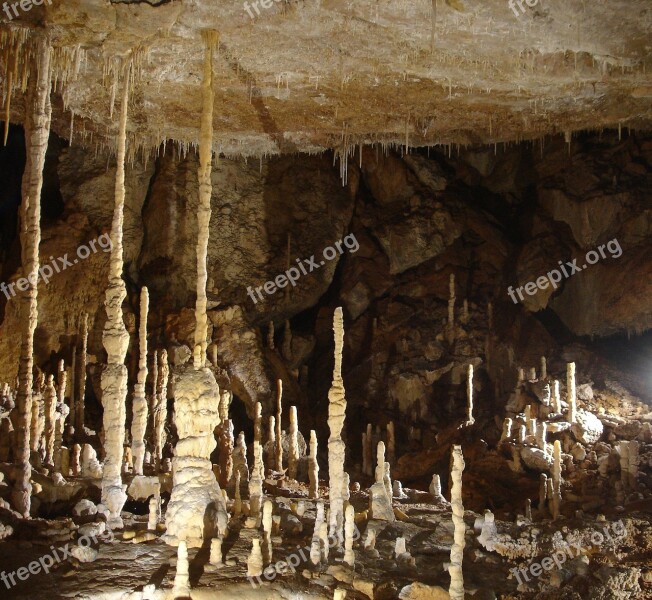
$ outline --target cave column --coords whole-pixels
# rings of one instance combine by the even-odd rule
[[[102,502],[109,510],[110,514],[108,523],[111,528],[121,528],[123,525],[120,513],[127,499],[121,473],[124,449],[127,385],[128,372],[124,363],[129,343],[129,334],[126,329],[122,311],[122,305],[126,297],[126,287],[122,278],[123,262],[123,234],[125,191],[126,130],[131,70],[131,59],[124,72],[124,85],[117,143],[117,163],[115,185],[115,201],[111,232],[112,246],[109,265],[109,283],[106,291],[105,306],[107,317],[103,334],[103,344],[107,354],[107,365],[101,376],[102,402],[104,409],[103,420],[105,457],[102,482]]]
[[[451,549],[449,571],[451,579],[449,593],[451,600],[464,600],[465,595],[462,566],[465,541],[464,509],[462,499],[462,476],[465,465],[461,446],[454,444],[452,453],[453,463],[451,473],[451,479],[452,483],[451,492],[452,517],[454,526],[454,541]]]
[[[43,171],[50,130],[51,116],[50,92],[51,86],[51,48],[48,39],[44,36],[39,39],[36,60],[36,77],[30,77],[25,121],[26,161],[22,184],[21,223],[21,254],[24,278],[28,281],[27,289],[20,295],[20,358],[18,374],[18,388],[16,396],[15,443],[14,453],[15,461],[15,485],[11,496],[16,510],[26,518],[30,515],[31,499],[30,428],[33,376],[34,334],[38,318],[37,304],[39,267],[39,247],[41,239],[40,219],[41,215],[41,191],[43,183]]]

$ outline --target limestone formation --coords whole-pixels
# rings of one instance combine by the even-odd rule
[[[81,473],[81,446],[78,444],[74,444],[72,448],[71,460],[70,465],[70,472],[71,476],[79,476]]]
[[[320,564],[322,555],[320,532],[322,526],[325,522],[324,504],[323,501],[318,501],[316,506],[317,510],[316,518],[313,533],[311,540],[310,559],[315,566]]]
[[[254,461],[249,482],[250,517],[251,521],[248,522],[251,527],[255,526],[262,506],[263,497],[264,468],[262,447],[260,443],[254,441],[253,446]]]
[[[258,537],[252,540],[252,548],[247,561],[247,577],[259,577],[263,571],[263,558],[261,548],[261,541]]]
[[[234,491],[234,498],[233,511],[234,517],[238,517],[242,512],[241,489],[241,473],[238,469],[236,472],[235,470]]]
[[[88,342],[88,313],[84,312],[81,318],[81,345],[79,365],[79,374],[78,397],[75,404],[74,427],[78,435],[83,431],[85,414],[85,400],[86,380]]]
[[[189,566],[187,545],[183,540],[178,544],[177,555],[176,570],[173,587],[173,597],[187,597],[190,595],[189,572]]]
[[[136,384],[134,390],[132,406],[132,424],[131,428],[134,475],[142,475],[145,450],[145,433],[148,417],[148,404],[145,392],[145,386],[147,378],[147,324],[149,305],[149,297],[147,288],[143,287],[141,291],[140,304],[139,349],[139,367]]]
[[[274,469],[276,465],[275,461],[276,453],[276,419],[274,415],[270,415],[268,422],[268,440],[264,447],[264,456],[266,465],[271,469]]]
[[[233,451],[233,473],[240,473],[241,481],[248,482],[249,480],[249,472],[247,460],[247,451],[244,432],[240,432]]]
[[[355,526],[355,514],[354,507],[350,504],[346,507],[345,514],[345,525],[344,529],[345,537],[345,550],[343,560],[346,563],[352,568],[355,564],[355,557],[353,549],[353,538]]]
[[[472,425],[475,421],[473,414],[473,365],[469,363],[467,374],[467,417],[466,424],[467,426]]]
[[[29,88],[26,104],[24,128],[26,145],[26,160],[22,183],[21,228],[20,237],[21,241],[23,274],[28,283],[26,289],[20,296],[20,355],[14,426],[14,473],[15,481],[11,496],[15,509],[27,519],[30,514],[31,501],[30,426],[34,356],[34,334],[38,319],[37,302],[39,270],[39,247],[41,239],[41,192],[43,185],[43,171],[50,130],[51,112],[50,94],[51,82],[51,59],[52,51],[47,36],[39,36],[36,56],[32,67],[37,75],[29,78]]]
[[[369,510],[371,518],[379,520],[389,521],[391,522],[395,521],[395,517],[392,506],[391,496],[388,496],[386,487],[382,480],[373,484],[369,490]]]
[[[553,383],[551,404],[552,412],[556,414],[561,414],[561,409],[560,388],[559,381],[555,379]]]
[[[215,567],[219,567],[223,565],[222,544],[222,539],[218,537],[211,540],[210,553],[209,561],[211,565]]]
[[[53,375],[49,375],[47,381],[44,393],[44,404],[45,418],[44,435],[45,457],[44,462],[47,464],[54,464],[55,436],[56,418],[56,409],[57,395]]]
[[[45,374],[39,370],[38,374],[35,378],[32,399],[30,427],[30,447],[32,452],[38,452],[41,445],[41,439],[45,426],[45,409],[43,395],[45,384]]]
[[[107,354],[107,364],[101,375],[103,414],[104,446],[105,454],[102,485],[102,502],[110,511],[109,526],[113,528],[122,528],[121,510],[127,499],[121,473],[125,432],[127,384],[128,371],[124,363],[129,343],[129,337],[123,318],[122,305],[126,295],[126,288],[122,278],[123,262],[123,233],[125,189],[126,133],[129,92],[132,63],[129,58],[123,76],[123,91],[117,143],[117,167],[115,181],[115,199],[111,233],[112,247],[110,255],[108,287],[106,291],[105,306],[107,317],[103,334],[103,344]]]
[[[315,430],[311,430],[310,435],[310,445],[308,470],[309,480],[309,496],[311,499],[315,499],[319,497],[319,466],[317,458],[317,452],[318,444]]]
[[[328,396],[329,401],[328,416],[328,422],[330,433],[328,444],[329,485],[330,512],[329,534],[334,536],[341,543],[343,539],[343,528],[344,522],[342,491],[342,484],[344,477],[345,445],[341,435],[345,419],[346,401],[341,373],[344,331],[342,308],[340,307],[335,310],[333,325],[335,343],[333,381]]]
[[[561,503],[562,499],[561,494],[561,444],[559,440],[555,440],[553,447],[553,458],[552,487],[551,510],[553,519],[557,519],[560,514]]]
[[[276,425],[276,456],[275,465],[277,471],[282,472],[283,469],[282,426],[281,420],[282,418],[282,395],[283,391],[282,380],[278,378],[277,383],[277,402]]]
[[[454,541],[451,549],[450,564],[448,568],[451,578],[449,593],[451,600],[464,600],[464,584],[462,568],[463,554],[465,543],[464,509],[462,501],[462,476],[465,465],[461,446],[454,445],[452,453],[453,462],[451,472],[451,502],[453,515],[454,533]]]
[[[254,443],[262,444],[262,405],[260,402],[256,402],[254,409]]]
[[[541,356],[540,363],[541,361],[541,370],[540,379],[543,380],[547,379],[547,362],[545,356]]]
[[[505,418],[503,422],[503,428],[501,436],[500,441],[507,441],[511,438],[512,434],[512,418]]]
[[[228,419],[222,421],[219,429],[220,451],[219,459],[220,467],[220,485],[226,487],[232,481],[234,468],[234,426],[232,420]]]
[[[149,505],[149,511],[148,524],[147,529],[150,531],[155,531],[157,527],[159,516],[159,500],[154,496],[150,498]]]
[[[296,406],[290,406],[290,423],[288,433],[288,477],[291,479],[296,479],[299,459],[298,430],[298,422]]]
[[[268,564],[272,562],[272,542],[271,538],[272,534],[272,517],[273,505],[270,500],[266,500],[263,505],[262,515],[263,537],[263,552],[264,564]]]
[[[567,419],[569,423],[574,423],[576,419],[576,400],[577,396],[576,392],[575,369],[575,363],[572,362],[567,364],[567,398],[568,408]]]
[[[169,372],[168,356],[166,350],[161,350],[158,361],[158,374],[156,380],[156,399],[153,412],[154,442],[154,457],[157,465],[160,466],[163,456],[163,450],[166,439],[165,426],[167,418],[167,395]]]
[[[637,485],[639,458],[639,443],[635,440],[629,441],[620,441],[616,447],[619,456],[621,480],[624,490],[628,491],[637,490]]]

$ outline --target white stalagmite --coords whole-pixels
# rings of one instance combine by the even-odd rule
[[[183,540],[178,544],[177,557],[176,572],[173,587],[173,598],[182,597],[184,598],[190,596],[189,574],[189,566],[187,545]]]
[[[158,469],[162,460],[163,450],[166,439],[165,426],[167,418],[167,395],[169,372],[168,356],[166,350],[161,350],[158,365],[158,374],[156,380],[156,388],[155,401],[153,415],[154,437],[154,457]]]
[[[319,492],[318,488],[319,482],[319,467],[317,457],[318,442],[315,430],[311,430],[310,435],[309,468],[308,466],[309,482],[309,498],[314,499],[319,498]]]
[[[129,343],[129,334],[126,329],[123,317],[122,305],[126,295],[126,287],[122,278],[123,262],[123,224],[124,220],[126,132],[129,92],[132,65],[130,58],[124,73],[124,84],[116,154],[117,164],[115,182],[115,199],[111,235],[112,245],[109,266],[109,280],[106,292],[105,307],[107,317],[103,334],[103,344],[107,353],[107,364],[101,375],[105,461],[104,459],[102,486],[102,502],[110,512],[108,524],[112,528],[121,528],[123,524],[120,515],[121,510],[127,498],[121,475],[125,434],[126,404],[128,371],[124,363]]]
[[[234,427],[232,419],[227,419],[220,425],[220,454],[219,458],[220,464],[220,485],[226,487],[232,479],[233,475],[234,465],[233,453],[234,449]]]
[[[218,537],[211,540],[210,553],[209,561],[212,566],[218,567],[223,564],[222,545],[222,539]]]
[[[145,450],[145,434],[148,417],[148,405],[145,390],[145,386],[148,372],[147,367],[147,324],[149,304],[149,297],[147,287],[141,288],[140,305],[139,346],[139,368],[133,396],[132,411],[132,424],[131,428],[134,475],[142,475]]]
[[[262,445],[254,440],[253,445],[253,451],[254,457],[251,475],[249,482],[250,516],[250,520],[248,520],[248,525],[254,527],[262,509],[263,495],[264,469],[263,458]]]
[[[47,464],[54,464],[55,431],[56,411],[57,394],[54,384],[54,375],[48,375],[44,393],[44,400],[45,422],[44,428],[45,456],[44,462]]]
[[[46,36],[40,36],[34,68],[28,81],[29,90],[25,110],[26,161],[22,184],[21,223],[21,253],[23,276],[28,282],[27,288],[20,296],[20,356],[14,426],[14,453],[15,465],[14,472],[15,482],[11,497],[15,509],[27,519],[30,514],[31,500],[30,427],[33,375],[34,334],[38,320],[37,297],[38,293],[37,286],[39,274],[39,249],[41,238],[40,218],[41,214],[41,191],[43,184],[43,171],[50,130],[51,114],[50,92],[51,86],[51,58],[52,50]]]
[[[262,516],[263,536],[263,556],[265,564],[268,564],[272,562],[272,542],[271,538],[272,532],[272,519],[273,505],[270,500],[266,500],[263,504]]]
[[[512,418],[505,418],[503,422],[503,429],[500,441],[510,440],[512,433]]]
[[[65,428],[65,421],[70,411],[68,406],[65,403],[65,397],[67,377],[67,373],[65,369],[64,361],[60,360],[58,368],[58,385],[57,390],[58,396],[55,416],[54,439],[54,447],[53,462],[55,472],[62,473],[63,441],[63,436]],[[69,475],[66,471],[65,476]]]
[[[462,499],[462,476],[465,465],[461,446],[453,445],[453,463],[451,471],[451,500],[454,529],[454,540],[451,550],[449,570],[451,581],[449,589],[450,600],[464,600],[464,585],[462,567],[465,536],[464,509]]]
[[[296,479],[299,460],[298,429],[298,422],[296,406],[290,406],[290,422],[288,434],[288,475],[290,479]]]
[[[553,460],[552,483],[551,513],[554,520],[560,515],[561,502],[562,500],[561,493],[561,444],[559,440],[555,440],[553,447]]]
[[[573,362],[567,364],[567,395],[568,409],[567,418],[568,422],[573,423],[576,421],[576,392],[575,369],[575,363]]]
[[[471,426],[474,422],[473,411],[473,376],[474,372],[473,365],[469,363],[467,374],[467,420],[466,424]]]
[[[30,429],[30,447],[32,452],[38,452],[45,425],[45,412],[43,395],[45,384],[45,376],[40,370],[34,381],[34,392],[32,398]]]
[[[328,422],[330,433],[328,445],[329,486],[330,512],[329,534],[335,536],[341,545],[343,539],[343,527],[344,523],[342,485],[344,477],[345,445],[341,435],[345,419],[346,405],[345,392],[341,373],[344,331],[342,307],[335,309],[333,325],[335,345],[334,350],[334,362],[333,381],[328,396],[329,401]]]
[[[313,565],[318,565],[321,561],[322,552],[321,551],[320,531],[321,527],[324,522],[324,505],[323,501],[318,501],[316,506],[317,510],[316,518],[313,533],[311,540],[310,559]]]
[[[184,539],[189,547],[201,547],[204,540],[226,533],[228,518],[225,499],[213,472],[210,456],[217,444],[213,431],[220,423],[219,407],[221,396],[213,371],[206,366],[207,333],[206,298],[207,269],[206,262],[209,232],[211,195],[213,102],[213,54],[218,41],[217,32],[204,30],[202,34],[205,45],[205,55],[202,88],[202,110],[200,132],[199,157],[200,164],[198,172],[199,191],[197,258],[197,294],[195,314],[195,345],[192,363],[178,367],[174,375],[175,415],[178,436],[173,463],[173,488],[166,514],[166,533],[163,540],[174,546]]]
[[[249,480],[249,473],[247,459],[247,450],[244,432],[240,432],[234,447],[233,454],[233,473],[240,473],[241,480],[248,482]]]
[[[79,373],[78,398],[75,404],[74,425],[77,436],[82,435],[84,423],[85,405],[86,373],[87,362],[88,338],[88,313],[83,312],[81,322],[81,348],[79,364]]]
[[[159,514],[158,515],[159,505],[159,501],[155,496],[151,496],[149,503],[148,525],[147,527],[148,531],[155,531],[157,527]]]
[[[387,427],[387,459],[391,466],[395,464],[396,454],[395,427],[393,420],[388,422]]]
[[[343,560],[346,563],[350,566],[353,567],[355,563],[355,557],[353,549],[353,541],[355,525],[355,511],[353,505],[349,504],[346,509],[345,514],[345,525],[344,529],[345,539],[345,550]]]
[[[555,379],[553,383],[551,404],[552,408],[552,412],[557,414],[561,414],[560,386],[559,381]]]
[[[538,425],[536,431],[536,438],[538,447],[545,452],[547,452],[546,436],[547,436],[547,421],[541,421]]]
[[[78,444],[74,444],[72,448],[71,460],[70,465],[70,474],[73,476],[79,476],[81,472],[81,446]]]
[[[547,377],[547,362],[545,356],[541,356],[540,363],[541,361],[541,370],[540,379],[544,381]]]
[[[234,492],[234,498],[233,511],[234,517],[238,517],[242,511],[242,504],[240,486],[241,488],[241,475],[240,471],[235,471]]]
[[[262,404],[256,401],[254,409],[254,443],[262,443]]]
[[[277,402],[276,425],[276,453],[275,451],[276,458],[275,462],[276,470],[280,472],[283,470],[283,460],[282,437],[282,425],[281,421],[282,417],[282,396],[283,392],[282,379],[277,379]]]
[[[261,549],[261,541],[258,537],[252,540],[252,549],[247,561],[247,577],[261,577],[263,570],[263,557]]]
[[[274,415],[270,415],[268,422],[268,439],[265,445],[265,460],[268,467],[272,469],[275,468],[276,442],[276,435],[275,424],[276,420]]]

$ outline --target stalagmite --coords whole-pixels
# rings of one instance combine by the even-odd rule
[[[512,434],[512,418],[505,418],[503,424],[503,428],[501,437],[499,441],[505,441],[510,439]]]
[[[345,525],[344,529],[345,539],[345,550],[343,560],[346,563],[350,566],[353,567],[355,563],[355,556],[353,550],[353,540],[355,525],[355,511],[353,506],[349,504],[346,509],[345,514]]]
[[[205,366],[207,343],[207,259],[211,206],[212,183],[211,178],[212,169],[213,93],[213,54],[218,42],[217,31],[203,30],[202,34],[205,50],[202,86],[202,110],[200,130],[198,182],[199,186],[197,257],[197,295],[195,309],[195,343],[192,365],[180,366],[174,376],[175,414],[178,436],[173,463],[173,488],[166,515],[166,532],[164,540],[173,545],[183,539],[192,547],[200,547],[204,540],[226,533],[228,518],[225,500],[212,470],[210,456],[217,443],[213,432],[220,423],[219,407],[221,396],[213,371]]]
[[[31,500],[30,427],[33,375],[34,335],[38,318],[37,297],[38,293],[37,286],[39,275],[39,247],[41,239],[41,191],[43,184],[43,171],[50,130],[51,112],[50,94],[51,82],[51,67],[50,63],[52,50],[45,35],[39,37],[34,71],[28,81],[29,89],[25,107],[25,122],[26,160],[22,184],[21,223],[21,240],[23,276],[28,282],[26,291],[20,294],[20,356],[14,425],[14,472],[15,482],[11,495],[14,508],[27,519],[30,514]],[[7,104],[10,96],[7,91]]]
[[[333,326],[335,340],[333,381],[328,396],[329,401],[328,422],[330,433],[328,445],[330,515],[329,534],[335,536],[341,545],[343,537],[343,512],[342,483],[344,478],[345,446],[341,436],[345,418],[346,406],[346,401],[341,371],[344,332],[342,308],[338,307],[335,311]]]
[[[65,369],[63,359],[59,364],[58,389],[57,387],[58,396],[57,409],[55,415],[54,438],[54,452],[53,457],[54,471],[60,473],[63,471],[66,476],[68,475],[62,464],[63,440],[66,419],[70,411],[69,407],[65,403],[65,396],[67,376]]]
[[[132,64],[130,58],[124,73],[124,84],[116,154],[117,164],[115,180],[115,199],[111,233],[112,245],[109,266],[109,283],[106,291],[105,306],[107,317],[103,334],[103,344],[107,354],[107,364],[101,375],[105,461],[104,459],[102,486],[102,502],[109,510],[110,514],[108,523],[111,528],[122,528],[123,524],[120,513],[127,499],[121,473],[125,432],[127,384],[128,371],[124,363],[129,343],[129,334],[126,329],[123,316],[122,305],[126,295],[126,287],[122,278],[123,264],[123,226],[124,220],[126,133],[129,91]]]
[[[254,443],[258,443],[262,444],[262,404],[256,401],[254,409]]]
[[[528,497],[526,500],[525,513],[526,520],[527,519],[531,521],[532,519],[531,505],[531,501]]]
[[[209,561],[211,565],[215,567],[219,567],[223,565],[222,543],[222,539],[218,537],[211,539],[210,554]]]
[[[249,485],[250,515],[247,523],[249,527],[254,527],[259,517],[260,511],[262,507],[263,495],[264,469],[262,447],[260,443],[254,441],[253,448],[254,459]]]
[[[559,440],[555,440],[553,448],[553,460],[552,483],[551,513],[554,520],[560,515],[561,501],[561,444]]]
[[[154,433],[154,455],[156,463],[159,468],[161,463],[166,439],[165,426],[167,418],[167,395],[169,372],[168,356],[166,350],[161,350],[158,363],[158,373],[156,383],[156,401],[154,407],[153,417]]]
[[[30,427],[30,447],[32,452],[38,452],[45,425],[45,410],[43,396],[45,385],[45,375],[40,370],[35,378],[32,399]]]
[[[44,436],[45,454],[44,463],[54,465],[55,426],[56,416],[56,406],[57,398],[56,389],[54,385],[54,375],[48,375],[44,393],[44,403],[45,417]]]
[[[390,464],[394,465],[396,458],[396,450],[395,429],[394,422],[390,421],[387,426],[387,459]]]
[[[291,479],[296,479],[299,459],[298,430],[298,422],[296,406],[290,406],[290,422],[288,434],[288,477]]]
[[[375,474],[375,481],[383,483],[385,470],[384,464],[385,462],[385,445],[383,441],[379,441],[377,445],[376,459]]]
[[[261,540],[255,537],[252,541],[252,548],[247,561],[247,577],[261,577],[263,570],[263,558],[261,548]]]
[[[451,471],[451,502],[453,515],[454,533],[454,540],[451,550],[449,570],[451,581],[449,589],[450,600],[464,600],[464,585],[462,568],[463,554],[465,543],[464,509],[462,501],[462,476],[465,465],[461,446],[453,445],[453,463]]]
[[[283,391],[282,380],[278,378],[277,383],[277,402],[276,425],[276,458],[275,463],[277,471],[282,472],[283,470],[283,460],[282,437],[282,425],[281,421],[282,417],[282,395]]]
[[[147,324],[149,305],[149,297],[147,288],[143,287],[141,291],[140,304],[139,347],[139,367],[136,384],[134,390],[132,407],[132,424],[131,428],[134,475],[142,475],[145,450],[145,433],[148,417],[148,405],[145,390],[145,386],[147,378]]]
[[[219,457],[220,471],[220,485],[226,487],[232,479],[234,468],[234,460],[233,456],[234,450],[234,426],[231,419],[227,419],[220,425],[220,453]]]
[[[547,433],[547,422],[543,421],[538,424],[536,431],[537,446],[546,453],[547,451],[546,437]]]
[[[575,363],[567,363],[567,395],[568,409],[567,418],[568,422],[573,423],[576,421],[576,393],[575,370]]]
[[[469,364],[467,374],[467,418],[466,425],[471,425],[475,422],[473,415],[473,374],[474,372],[472,364]]]
[[[316,506],[317,510],[316,518],[313,533],[311,540],[310,559],[313,565],[318,565],[321,561],[322,552],[321,549],[320,529],[324,523],[324,505],[323,501],[318,501]]]
[[[79,375],[78,398],[75,404],[75,408],[74,425],[77,436],[82,434],[84,425],[85,409],[86,372],[87,365],[88,335],[88,313],[83,312],[81,322],[81,347],[79,365]]]
[[[555,379],[553,383],[552,393],[552,397],[551,402],[552,412],[556,414],[561,414],[560,386],[559,381]]]
[[[189,573],[188,551],[185,541],[180,541],[177,551],[177,555],[176,572],[173,587],[173,598],[181,597],[184,598],[190,596]]]
[[[271,469],[275,468],[276,440],[275,424],[276,420],[274,415],[269,415],[268,435],[268,439],[265,445],[265,451],[264,453],[266,465]]]
[[[241,489],[241,471],[235,471],[234,492],[234,496],[233,513],[236,518],[241,514],[242,510]]]
[[[447,502],[442,494],[441,487],[441,482],[439,474],[433,474],[431,482],[429,486],[429,491],[431,495],[435,498],[436,502],[441,503]]]
[[[263,505],[262,515],[263,537],[263,552],[264,564],[268,564],[272,562],[272,543],[271,539],[272,531],[272,517],[273,505],[270,500],[266,500]]]
[[[244,432],[240,432],[233,451],[233,473],[240,473],[241,481],[249,482],[249,472],[247,460],[247,452]]]
[[[545,356],[541,356],[541,370],[540,379],[544,381],[547,377],[547,362]]]
[[[541,473],[540,476],[539,495],[539,499],[538,509],[541,513],[546,509],[547,489],[547,476],[545,473]]]
[[[70,467],[70,472],[71,476],[79,476],[81,472],[81,446],[78,444],[74,444],[72,448],[71,460]]]
[[[311,430],[310,435],[309,468],[308,466],[309,484],[309,498],[315,499],[319,497],[319,467],[317,457],[317,452],[318,444],[315,430]]]
[[[149,501],[149,509],[148,524],[147,529],[150,531],[155,531],[157,527],[158,521],[158,502],[157,498],[153,496]]]

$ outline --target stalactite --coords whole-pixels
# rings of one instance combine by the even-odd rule
[[[464,509],[462,499],[462,477],[465,464],[461,446],[454,445],[452,453],[453,457],[453,463],[451,471],[451,500],[454,529],[454,541],[451,548],[450,563],[448,568],[451,578],[449,593],[451,600],[464,600],[465,595],[462,566],[465,538]]]
[[[335,536],[341,545],[343,538],[343,520],[344,522],[342,491],[342,483],[344,478],[345,446],[341,436],[345,418],[346,408],[345,392],[341,373],[344,331],[342,307],[338,307],[334,312],[333,326],[335,346],[334,351],[334,360],[333,381],[328,396],[329,401],[328,420],[330,435],[328,443],[329,484],[330,512],[329,534]]]
[[[122,278],[123,262],[123,233],[125,190],[125,167],[126,133],[131,65],[129,60],[124,76],[124,87],[117,144],[117,164],[115,186],[115,201],[111,233],[112,247],[110,256],[109,283],[106,292],[105,308],[107,315],[103,337],[103,343],[107,353],[107,365],[101,376],[102,400],[104,411],[103,419],[105,456],[102,485],[102,502],[110,510],[109,525],[113,528],[122,528],[120,512],[127,498],[123,487],[121,473],[125,427],[127,384],[127,368],[124,363],[129,343],[129,335],[125,327],[122,310],[122,305],[126,295],[126,288]]]
[[[50,130],[51,114],[50,92],[51,84],[51,50],[48,39],[44,36],[39,38],[36,61],[37,78],[30,78],[25,121],[26,161],[22,185],[21,224],[21,241],[23,274],[28,282],[27,288],[20,296],[20,356],[14,427],[15,485],[11,495],[15,509],[27,519],[30,514],[31,501],[30,426],[33,374],[34,334],[38,321],[37,298],[37,286],[39,274],[39,247],[41,239],[40,219],[41,211],[41,191],[43,184],[43,171]]]
[[[86,376],[87,360],[88,338],[88,314],[84,312],[81,319],[81,347],[79,365],[79,375],[78,398],[75,405],[74,426],[78,439],[83,433],[84,424],[85,402]]]
[[[132,450],[134,470],[134,475],[142,475],[145,450],[145,433],[148,417],[148,405],[145,392],[145,388],[147,377],[147,325],[149,305],[149,297],[147,288],[143,287],[141,291],[140,304],[139,347],[139,368],[133,397],[132,422],[131,432],[132,438]]]

